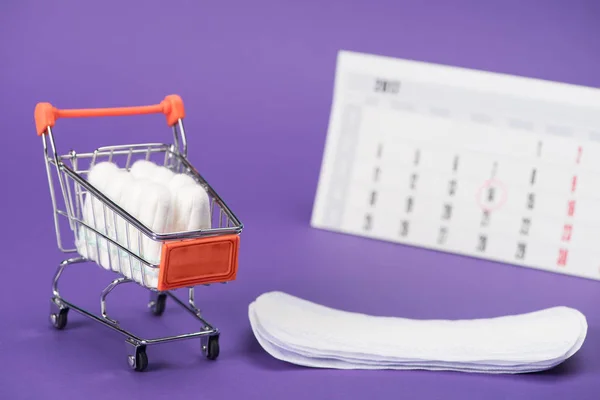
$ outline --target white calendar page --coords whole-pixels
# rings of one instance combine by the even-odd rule
[[[589,278],[600,279],[600,90],[518,77],[348,52],[339,52],[332,108],[320,178],[311,223],[313,227]]]

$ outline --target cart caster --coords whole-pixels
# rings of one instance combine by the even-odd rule
[[[161,316],[164,312],[166,307],[166,303],[167,295],[163,293],[157,294],[153,294],[150,301],[149,306],[153,315],[157,316]]]
[[[135,355],[128,355],[128,363],[131,369],[135,371],[141,372],[147,369],[148,363],[148,358],[146,352],[145,346],[139,346],[135,348]]]
[[[220,352],[219,343],[219,337],[220,336],[216,335],[214,336],[210,336],[208,339],[205,350],[206,357],[210,360],[216,360],[218,357]]]
[[[67,308],[63,308],[56,312],[52,312],[50,315],[50,320],[52,324],[56,329],[60,330],[64,329],[67,324],[68,318],[67,319],[69,309]]]

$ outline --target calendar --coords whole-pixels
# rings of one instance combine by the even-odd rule
[[[600,280],[600,90],[586,87],[366,54],[342,51],[338,56],[331,113],[311,224],[316,228],[571,275]]]

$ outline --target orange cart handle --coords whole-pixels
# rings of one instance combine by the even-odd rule
[[[45,133],[48,127],[53,127],[58,118],[102,117],[111,116],[124,116],[161,113],[165,114],[168,126],[172,126],[186,116],[182,99],[177,95],[168,95],[159,104],[144,106],[124,107],[106,108],[84,109],[57,109],[49,103],[38,103],[35,108],[35,116],[36,130],[39,137]]]

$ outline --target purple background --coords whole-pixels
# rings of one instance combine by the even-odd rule
[[[600,282],[592,281],[313,230],[309,222],[326,134],[337,50],[346,49],[600,87],[600,4],[595,1],[371,1],[367,0],[291,1],[47,1],[1,0],[0,5],[0,98],[4,152],[0,161],[6,186],[2,197],[4,257],[0,339],[0,399],[101,398],[333,398],[547,398],[597,398],[600,385]],[[238,282],[197,290],[198,301],[209,320],[222,330],[220,359],[214,364],[201,357],[197,340],[148,348],[151,370],[139,375],[126,368],[123,337],[72,312],[66,331],[54,331],[47,322],[51,277],[62,256],[56,247],[40,140],[34,133],[33,109],[37,101],[49,101],[61,108],[154,104],[170,93],[179,93],[185,101],[191,160],[210,181],[244,223]],[[419,318],[471,318],[523,312],[558,305],[576,307],[589,317],[589,338],[573,360],[548,373],[517,376],[492,376],[443,372],[335,371],[304,369],[279,362],[262,351],[251,334],[246,307],[258,294],[278,289],[331,306],[368,313]],[[64,121],[55,129],[59,150],[87,151],[106,144],[171,140],[162,118],[158,117]],[[164,319],[153,319],[144,307],[148,296],[140,287],[121,287],[108,304],[115,318],[149,335],[194,328],[189,317],[169,305]],[[100,291],[114,276],[90,264],[81,264],[62,281],[64,296],[98,311]]]

